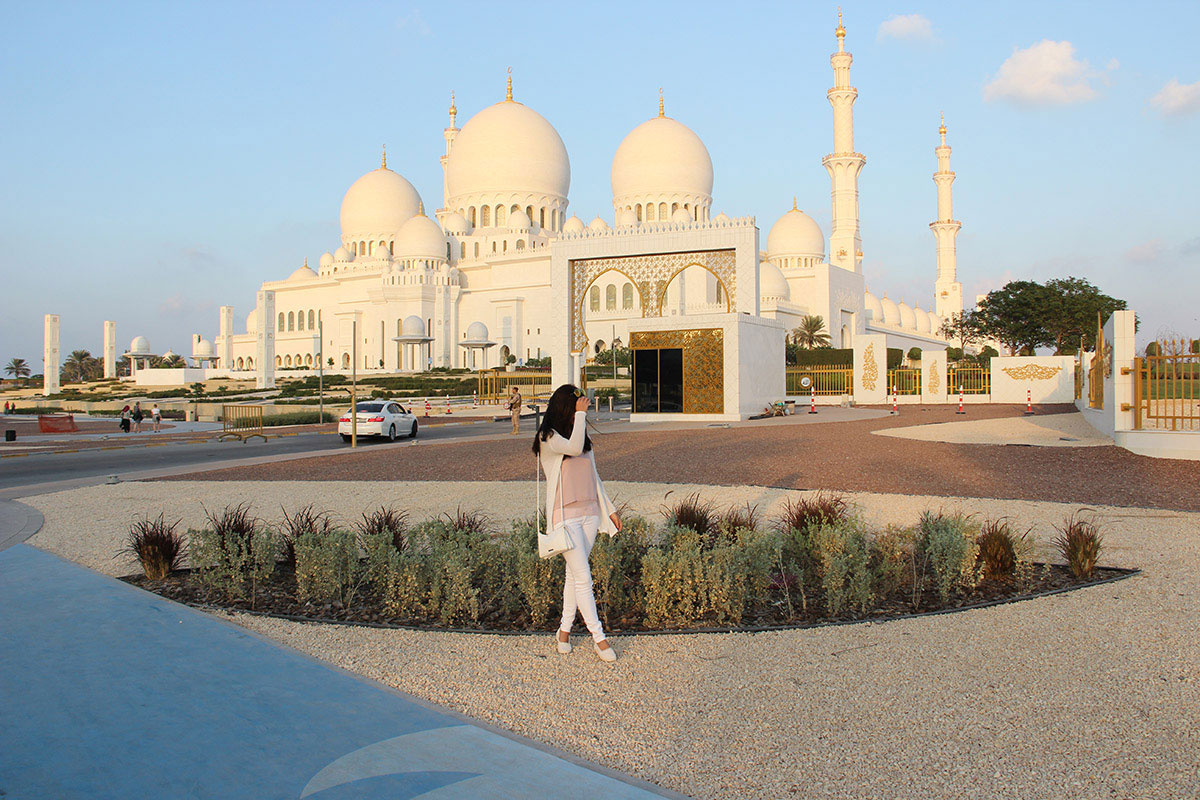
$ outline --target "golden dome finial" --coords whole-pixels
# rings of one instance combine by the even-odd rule
[[[658,90],[659,94],[659,109],[658,116],[661,118],[665,117],[663,90],[660,86]]]
[[[838,26],[836,30],[836,34],[839,39],[845,38],[846,31],[844,26],[841,7],[839,5],[838,10]]]
[[[305,257],[304,260],[304,267],[307,268],[308,266],[307,257]]]
[[[451,96],[451,103],[449,109],[449,114],[452,119],[457,115],[458,111],[455,100],[455,93],[452,89]]]
[[[947,132],[947,130],[944,119],[944,111],[940,115],[940,121],[939,132],[943,137]]]
[[[382,148],[381,168],[387,168],[386,151],[386,144],[384,144]]]
[[[506,101],[510,103],[513,99],[512,82],[512,69],[511,66],[507,68],[508,75],[507,80]]]
[[[425,216],[424,206],[423,205],[423,201],[419,201],[418,214],[418,215],[423,216]]]
[[[798,211],[798,207],[797,198],[795,195],[793,198],[793,206],[792,210],[794,211]]]

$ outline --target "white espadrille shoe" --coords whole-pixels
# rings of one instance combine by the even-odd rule
[[[596,642],[593,646],[596,653],[600,660],[607,662],[615,662],[617,659],[617,654],[610,644],[608,648],[601,649]]]
[[[573,648],[568,636],[568,640],[563,642],[557,633],[556,634],[555,641],[558,654],[570,654]]]

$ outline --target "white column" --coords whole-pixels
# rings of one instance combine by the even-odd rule
[[[263,290],[257,293],[256,317],[257,321],[255,368],[256,366],[256,389],[275,388],[275,339],[276,331],[275,308],[275,291]]]
[[[888,391],[887,380],[887,362],[886,339],[883,334],[866,334],[856,336],[854,344],[853,385],[853,397],[856,405],[881,404],[886,400]]]
[[[55,314],[46,314],[44,318],[44,346],[43,369],[43,393],[47,395],[60,391],[60,316]]]
[[[220,368],[228,370],[233,369],[233,345],[232,338],[234,334],[233,323],[233,307],[227,305],[219,307],[219,331],[221,339],[220,347],[217,351]]]
[[[103,324],[104,340],[103,349],[103,374],[105,379],[109,379],[117,377],[116,372],[116,325],[115,321],[105,321]]]
[[[929,349],[921,348],[921,376],[922,395],[921,400],[923,404],[940,403],[947,403],[948,397],[952,400],[957,394],[957,387],[947,387],[947,365],[946,348]],[[952,393],[948,396],[948,388]]]
[[[826,93],[833,110],[834,132],[834,152],[826,156],[822,162],[831,177],[832,212],[829,263],[856,272],[861,270],[861,239],[859,225],[858,176],[865,163],[865,156],[854,151],[853,130],[853,105],[857,97],[857,90],[850,85],[850,70],[852,55],[845,51],[845,33],[839,10],[839,25],[837,29],[838,51],[830,57],[834,73],[834,86]]]
[[[963,311],[962,286],[957,280],[956,269],[956,238],[962,223],[953,219],[952,186],[956,175],[950,168],[951,149],[946,143],[946,128],[943,118],[939,128],[940,144],[935,150],[939,170],[932,176],[937,188],[937,220],[929,225],[937,242],[937,275],[935,285],[935,312],[940,316],[947,319]]]

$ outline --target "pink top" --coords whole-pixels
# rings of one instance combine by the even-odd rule
[[[596,490],[594,462],[590,451],[579,456],[563,458],[558,484],[558,491],[561,498],[561,511],[567,520],[591,516],[599,516],[599,501]],[[553,525],[561,521],[559,498],[556,498],[553,508]]]

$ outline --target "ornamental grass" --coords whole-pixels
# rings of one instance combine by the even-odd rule
[[[136,520],[132,523],[127,543],[122,552],[134,556],[141,566],[146,577],[151,580],[162,580],[179,567],[186,551],[187,539],[184,534],[175,532],[180,520],[170,523],[165,522],[165,513],[160,513],[157,518],[144,517]]]

